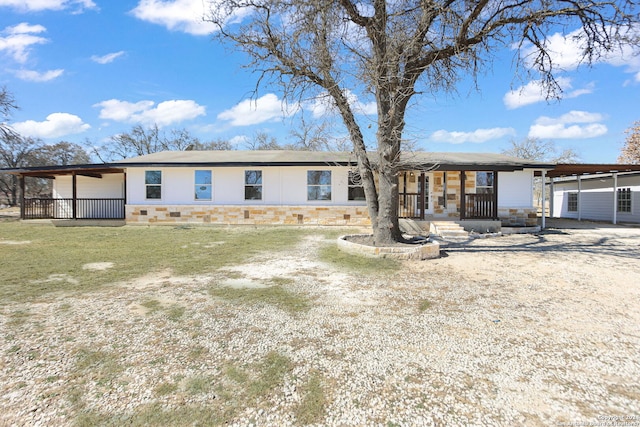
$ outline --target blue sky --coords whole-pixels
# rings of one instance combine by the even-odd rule
[[[227,139],[243,149],[243,142],[259,131],[267,133],[283,143],[292,142],[289,132],[297,117],[283,114],[282,94],[273,87],[262,87],[253,102],[249,99],[258,76],[241,67],[247,57],[211,40],[212,28],[201,21],[203,0],[150,0],[128,1],[72,0],[0,0],[0,86],[6,86],[21,108],[12,114],[10,124],[23,135],[41,138],[48,143],[66,141],[99,145],[113,135],[128,131],[137,124],[148,126],[155,124],[167,131],[184,128],[202,140]],[[462,82],[456,95],[416,96],[407,117],[406,136],[423,149],[432,151],[499,152],[513,139],[520,140],[529,136],[554,141],[560,149],[570,148],[576,151],[583,162],[615,162],[625,138],[624,131],[640,118],[640,58],[624,53],[609,56],[591,68],[577,68],[575,58],[578,49],[568,38],[553,33],[548,41],[556,54],[555,61],[564,71],[557,75],[565,93],[561,102],[544,101],[536,81],[515,80],[512,65],[513,52],[507,49],[499,54],[491,69],[479,79],[479,92],[468,82]],[[370,99],[357,99],[360,123],[375,122],[375,109]],[[306,121],[331,113],[317,104],[304,103]],[[343,136],[343,129],[335,128],[335,137]]]

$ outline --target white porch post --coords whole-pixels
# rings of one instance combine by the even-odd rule
[[[542,195],[541,193],[542,199],[542,213],[541,228],[544,229],[546,228],[546,191],[545,187],[546,187],[545,183],[546,179],[546,170],[542,170],[541,172],[542,186]]]
[[[617,182],[618,175],[615,171],[613,174],[613,224],[617,224],[617,190],[618,180]]]
[[[581,175],[577,175],[578,188],[578,192],[577,199],[578,197],[577,203],[578,217],[578,221],[581,221],[581,211],[582,211],[581,207],[581,203],[582,195],[581,197],[582,186]]]
[[[554,178],[552,177],[551,176],[550,183],[549,205],[550,214],[549,212],[550,219],[554,217]]]

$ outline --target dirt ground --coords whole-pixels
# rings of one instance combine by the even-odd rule
[[[390,278],[365,277],[333,269],[317,260],[317,251],[327,240],[310,236],[294,251],[275,258],[266,253],[212,277],[174,275],[171,271],[157,272],[85,297],[66,297],[45,303],[5,305],[0,320],[11,336],[2,338],[0,352],[0,425],[76,425],[82,412],[108,426],[125,421],[131,425],[196,424],[188,418],[150,418],[147,424],[138,416],[151,408],[158,413],[180,412],[187,408],[207,408],[221,415],[210,424],[274,426],[307,424],[344,426],[483,425],[640,425],[640,228],[581,222],[550,220],[548,229],[537,235],[516,235],[472,240],[443,247],[441,259],[404,262],[401,270]],[[312,302],[310,310],[293,315],[267,304],[238,306],[209,296],[202,286],[252,287],[276,279],[286,287]],[[268,352],[277,352],[291,362],[291,371],[280,384],[260,398],[229,397],[229,390],[243,397],[238,371],[259,365]],[[322,411],[307,419],[300,413],[312,376],[322,383]],[[88,350],[99,352],[102,358],[90,369],[81,363]],[[211,386],[193,391],[188,379],[205,378]],[[85,268],[115,268],[96,263]],[[21,320],[19,313],[37,313]]]

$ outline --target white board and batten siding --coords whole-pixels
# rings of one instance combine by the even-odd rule
[[[498,204],[500,208],[531,208],[533,205],[533,170],[522,170],[524,171],[504,172],[498,172]]]
[[[604,175],[595,178],[585,177],[581,179],[579,202],[579,211],[569,211],[569,193],[578,193],[578,184],[577,180],[555,182],[553,188],[553,217],[591,220],[613,222],[615,196],[613,189],[613,179],[611,175]],[[623,222],[640,223],[640,175],[627,175],[618,175],[617,189],[631,188],[631,213],[625,212],[617,212],[617,222]]]
[[[348,201],[348,168],[336,166],[328,167],[299,167],[295,166],[279,167],[270,166],[268,167],[235,167],[201,168],[187,167],[146,168],[127,168],[127,203],[134,205],[211,205],[331,205],[366,205],[364,201]],[[308,170],[331,170],[331,200],[307,201],[307,174]],[[195,195],[195,170],[212,170],[212,200],[196,200]],[[245,200],[245,174],[247,170],[262,170],[262,200]],[[162,195],[160,199],[147,199],[145,192],[145,173],[149,170],[162,171]]]
[[[124,174],[120,173],[115,174],[103,174],[102,178],[98,178],[83,176],[76,176],[76,186],[77,198],[82,199],[100,199],[125,198],[125,191]],[[71,199],[73,196],[73,191],[72,176],[67,175],[57,176],[53,182],[53,198]]]

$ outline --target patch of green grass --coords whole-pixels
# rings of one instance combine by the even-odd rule
[[[201,358],[207,354],[209,350],[205,347],[200,345],[196,345],[191,348],[188,354],[188,357],[192,360],[196,360]]]
[[[0,234],[4,239],[31,242],[19,245],[0,245],[0,257],[4,265],[0,272],[0,304],[10,301],[27,301],[43,297],[55,292],[85,292],[97,289],[106,284],[130,279],[164,269],[170,269],[177,275],[210,273],[224,266],[240,264],[261,253],[283,251],[291,248],[312,230],[282,227],[249,228],[239,227],[201,227],[183,228],[127,226],[123,227],[59,227],[25,224],[18,222],[0,222]],[[83,265],[96,262],[112,262],[114,267],[103,270],[83,269]]]
[[[301,402],[297,405],[294,412],[298,423],[304,425],[320,423],[323,419],[326,413],[327,399],[325,392],[325,388],[322,375],[317,371],[312,371],[306,383],[300,387],[300,393],[302,396]]]
[[[164,382],[154,388],[154,392],[156,396],[164,396],[172,393],[178,390],[178,385],[174,383]]]
[[[172,321],[176,322],[180,320],[183,316],[186,310],[185,307],[175,304],[174,304],[167,308],[167,317]]]
[[[216,407],[200,405],[188,405],[170,408],[166,408],[157,402],[153,404],[144,405],[135,409],[133,414],[109,414],[99,413],[95,411],[84,411],[79,413],[75,420],[74,425],[78,427],[109,426],[116,426],[125,425],[131,427],[157,427],[172,426],[181,427],[222,425],[231,420],[224,417],[222,411],[218,411]]]
[[[423,312],[427,310],[432,307],[432,302],[426,299],[422,299],[419,303],[418,306],[418,310],[421,312]]]
[[[185,380],[185,385],[184,387],[186,392],[192,395],[203,394],[208,393],[212,389],[213,385],[213,378],[206,376],[195,376],[189,378]]]
[[[155,312],[161,309],[162,307],[161,303],[157,300],[153,299],[151,300],[147,300],[140,304],[140,305],[144,307],[148,310],[147,314],[150,314]]]
[[[250,383],[248,387],[249,396],[253,398],[258,397],[263,397],[282,384],[285,374],[292,369],[292,364],[289,358],[274,351],[268,353],[263,361],[255,368],[259,374],[257,380]]]
[[[102,385],[110,383],[114,378],[125,369],[119,362],[117,354],[98,350],[92,350],[85,348],[81,348],[76,355],[76,362],[75,366],[76,372],[79,377],[85,376],[89,373],[93,380]]]
[[[381,275],[394,273],[400,269],[400,262],[390,258],[385,258],[369,257],[351,254],[340,250],[336,244],[328,244],[320,249],[320,259],[338,269],[351,271],[359,274],[372,275]]]
[[[300,313],[309,309],[310,304],[307,298],[296,293],[290,291],[280,286],[272,286],[264,288],[242,288],[220,287],[212,287],[208,290],[211,296],[242,304],[269,304],[277,307],[292,314]]]

